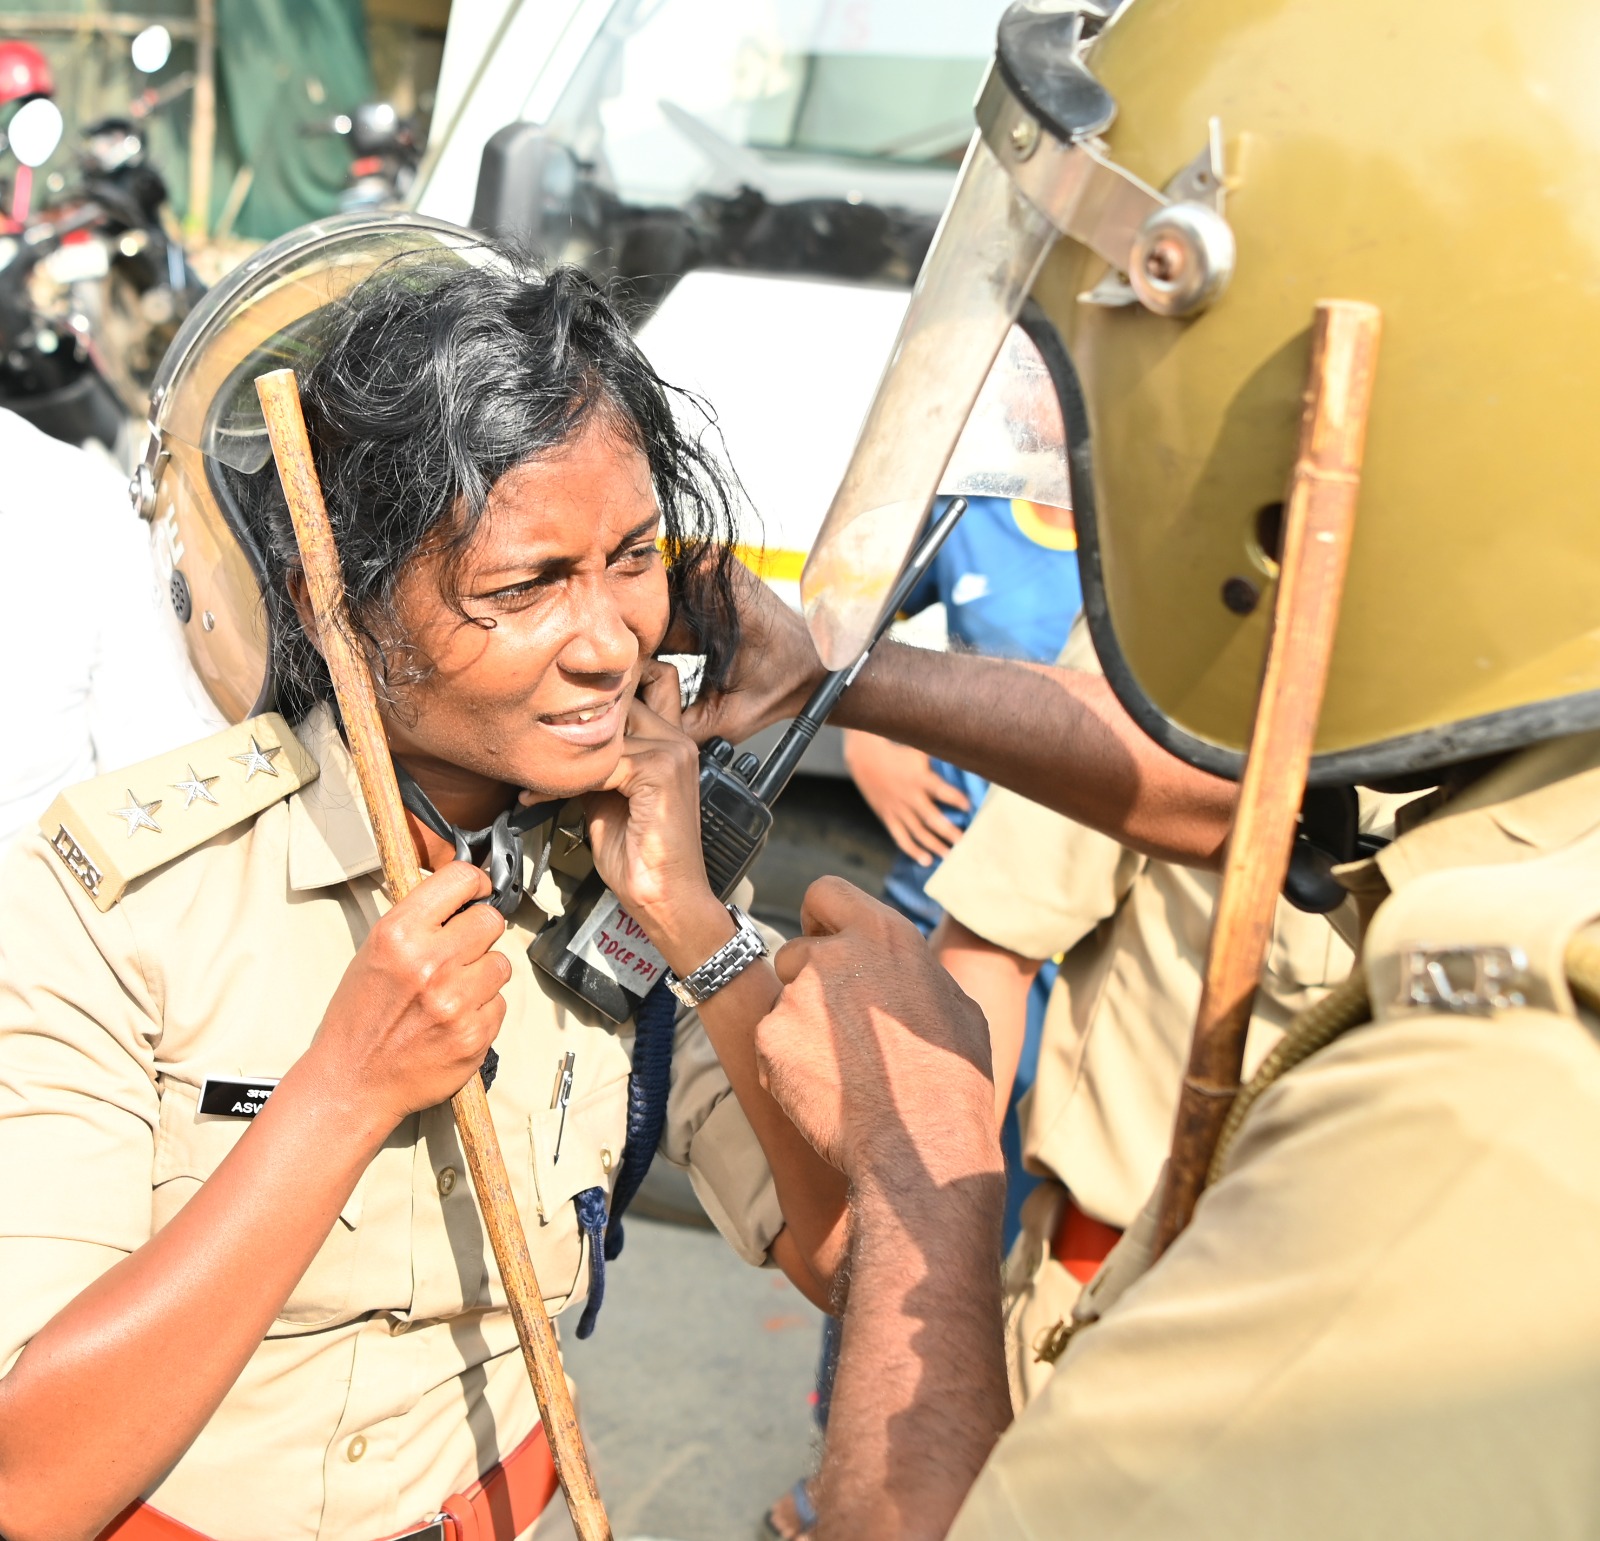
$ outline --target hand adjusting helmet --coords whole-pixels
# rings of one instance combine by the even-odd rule
[[[413,269],[417,283],[435,282],[461,266],[499,265],[500,258],[472,231],[414,214],[354,214],[311,224],[269,243],[207,293],[179,330],[152,387],[148,439],[132,488],[137,508],[155,527],[155,546],[193,665],[217,707],[235,723],[272,707],[275,699],[268,617],[262,595],[263,559],[239,509],[229,472],[252,476],[268,466],[272,454],[254,385],[258,375],[287,365],[303,373],[316,361],[328,337],[333,304],[379,270]]]
[[[1019,318],[1048,360],[1066,419],[1086,610],[1104,668],[1124,706],[1166,748],[1209,771],[1237,775],[1247,741],[1271,609],[1282,501],[1294,451],[1314,303],[1323,297],[1372,301],[1386,318],[1351,563],[1311,778],[1321,785],[1364,784],[1600,725],[1600,539],[1595,534],[1592,408],[1600,393],[1600,155],[1592,126],[1600,15],[1577,0],[1530,0],[1510,11],[1420,0],[1130,0],[1109,23],[1097,7],[1016,3],[1005,13],[963,175],[922,273],[893,357],[801,588],[814,634],[828,663],[844,661],[871,627],[996,348]]]

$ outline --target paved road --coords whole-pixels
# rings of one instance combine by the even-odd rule
[[[745,1266],[715,1232],[637,1218],[628,1220],[625,1251],[610,1269],[606,1301],[593,1338],[580,1344],[572,1335],[576,1312],[563,1319],[563,1352],[574,1381],[601,1488],[618,1541],[750,1541],[767,1506],[813,1459],[809,1400],[822,1318],[779,1272]]]
[[[562,1319],[563,1352],[575,1383],[600,1485],[618,1541],[747,1541],[757,1535],[765,1509],[815,1460],[810,1404],[822,1318],[777,1271],[746,1267],[714,1231],[636,1216],[628,1221],[625,1253],[610,1267],[606,1302],[594,1336],[585,1344],[575,1340],[576,1312]],[[815,876],[831,871],[877,893],[893,850],[872,815],[849,784],[799,777],[778,805],[774,833],[754,872],[757,913],[789,935],[798,931],[801,894]],[[683,1176],[658,1164],[638,1201],[656,1215],[700,1213]]]

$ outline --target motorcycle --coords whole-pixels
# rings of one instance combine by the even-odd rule
[[[41,312],[33,301],[29,284],[39,265],[97,216],[91,209],[59,224],[39,219],[17,234],[0,234],[0,403],[55,438],[78,446],[93,439],[115,453],[128,416],[104,373],[104,361],[78,317],[60,318]]]
[[[76,445],[95,439],[109,450],[116,447],[127,415],[104,374],[86,325],[73,316],[54,316],[37,305],[32,284],[41,265],[99,216],[93,205],[58,221],[36,218],[21,226],[12,220],[0,234],[0,403],[54,437]],[[52,102],[42,96],[21,108],[7,126],[7,147],[19,167],[18,181],[26,184],[54,152],[62,136],[62,117]]]
[[[46,311],[71,318],[93,340],[96,357],[117,397],[136,420],[146,416],[150,384],[170,342],[205,288],[187,259],[170,206],[167,184],[148,158],[144,123],[152,112],[192,86],[192,75],[183,75],[158,90],[146,90],[124,114],[103,118],[83,128],[77,156],[78,182],[46,212],[50,222],[70,221],[75,232],[62,240],[42,263],[40,276],[55,292],[34,295]],[[135,40],[134,64],[147,72],[164,64],[167,56],[145,33]],[[93,211],[87,222],[78,216]]]
[[[421,159],[422,149],[412,119],[401,116],[392,103],[381,101],[362,104],[352,113],[339,113],[330,121],[308,125],[301,131],[309,135],[332,135],[346,140],[354,154],[349,170],[349,183],[339,196],[340,212],[355,212],[403,206]]]
[[[0,219],[0,402],[56,438],[79,445],[94,439],[119,458],[127,452],[130,425],[146,417],[148,388],[165,350],[205,288],[186,259],[168,203],[166,184],[147,159],[142,121],[156,108],[190,87],[190,75],[139,95],[126,114],[103,119],[84,128],[77,155],[78,178],[73,188],[43,209],[32,208],[33,174],[56,153],[64,132],[63,120],[45,85],[30,92],[6,124],[4,146],[17,165],[10,192],[11,217]],[[133,63],[145,74],[161,69],[170,54],[170,37],[157,25],[133,40]]]
[[[115,117],[101,120],[85,128],[79,156],[80,181],[50,212],[50,218],[72,217],[79,233],[65,241],[45,263],[46,275],[62,291],[54,306],[83,319],[104,360],[108,380],[128,411],[138,418],[146,414],[149,388],[168,345],[206,288],[189,263],[168,204],[168,190],[159,172],[148,163],[143,135],[134,119]],[[87,224],[76,224],[78,211],[93,211]]]

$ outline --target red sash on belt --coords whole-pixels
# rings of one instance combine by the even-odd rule
[[[539,1517],[559,1485],[544,1430],[540,1425],[518,1447],[470,1487],[444,1500],[439,1520],[427,1522],[402,1534],[407,1537],[437,1536],[440,1541],[512,1541]],[[104,1530],[97,1541],[209,1541],[202,1534],[138,1500]]]
[[[1122,1231],[1086,1214],[1069,1194],[1065,1200],[1051,1248],[1053,1257],[1080,1283],[1088,1283],[1122,1235]]]

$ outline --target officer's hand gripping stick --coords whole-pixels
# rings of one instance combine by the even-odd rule
[[[749,751],[734,761],[734,746],[723,738],[713,738],[701,749],[699,787],[703,854],[710,887],[725,902],[759,855],[773,824],[773,805],[796,771],[808,746],[919,582],[968,506],[966,498],[954,497],[915,550],[887,604],[885,615],[868,646],[849,668],[827,674],[763,763]],[[596,872],[583,881],[560,919],[542,932],[530,950],[532,961],[616,1022],[628,1019],[666,967]]]
[[[348,742],[392,897],[398,903],[421,882],[420,871],[377,706],[370,670],[351,629],[338,555],[312,457],[294,371],[283,369],[259,376],[256,383],[283,490],[291,514],[322,647],[333,683]],[[492,1120],[481,1076],[475,1073],[452,1099],[451,1106],[518,1335],[557,1472],[580,1541],[611,1541],[611,1529],[598,1493]]]

